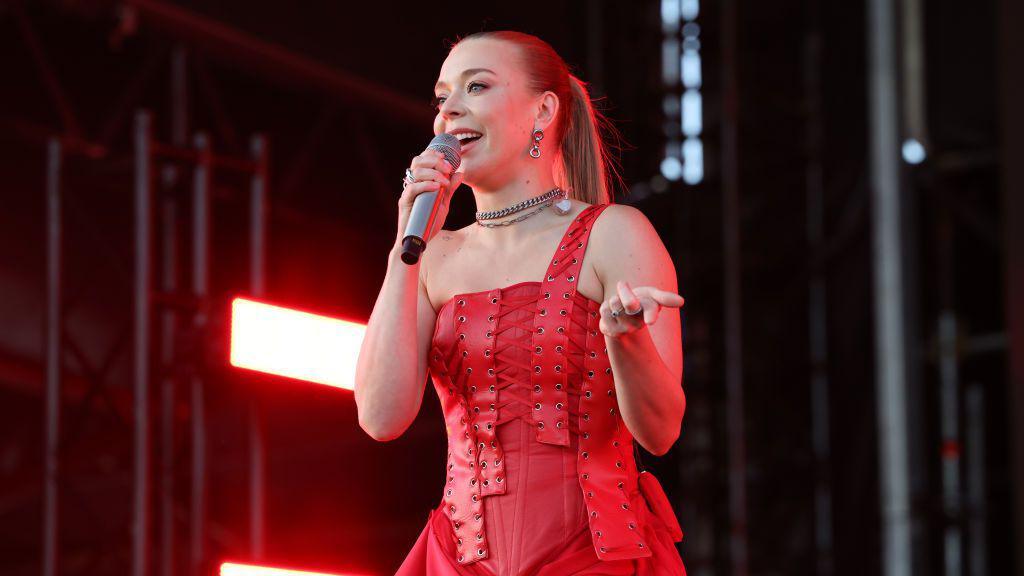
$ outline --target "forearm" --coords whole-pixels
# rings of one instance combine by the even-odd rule
[[[685,398],[680,379],[674,376],[661,358],[648,330],[645,328],[616,338],[606,336],[605,340],[614,376],[619,408],[624,422],[635,438],[647,451],[659,456],[665,453],[678,438],[685,409]]]
[[[365,431],[378,440],[387,440],[401,434],[418,412],[421,395],[417,393],[422,384],[418,379],[417,305],[419,264],[411,266],[401,263],[396,246],[389,255],[388,270],[369,320],[356,365],[355,397],[360,425]]]

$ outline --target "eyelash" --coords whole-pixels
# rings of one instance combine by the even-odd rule
[[[435,110],[439,110],[444,97],[436,96],[431,99],[431,105]],[[485,88],[488,87],[484,84],[479,82],[474,81],[467,84],[467,91],[471,89],[475,85]]]

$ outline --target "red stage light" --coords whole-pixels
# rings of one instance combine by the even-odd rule
[[[299,311],[242,298],[235,298],[232,304],[230,364],[234,366],[353,390],[356,361],[366,329],[365,325],[320,315]]]
[[[345,575],[316,572],[302,571],[290,569],[268,567],[225,562],[220,567],[220,576],[358,576],[351,573]]]

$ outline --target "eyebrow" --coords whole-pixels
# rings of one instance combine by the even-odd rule
[[[485,72],[496,75],[492,70],[484,68],[471,68],[463,71],[460,77],[464,78],[480,72]],[[438,81],[435,85],[435,90],[446,85],[446,83],[442,81]]]

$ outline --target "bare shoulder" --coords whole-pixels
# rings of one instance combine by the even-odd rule
[[[621,279],[636,285],[652,284],[667,290],[674,290],[676,285],[675,267],[668,252],[655,228],[643,212],[631,205],[613,204],[608,206],[594,222],[591,235],[593,266],[607,294],[615,288],[615,283]]]
[[[445,301],[445,295],[449,290],[447,286],[442,285],[444,280],[449,277],[457,260],[457,253],[463,249],[469,226],[456,230],[442,229],[431,239],[423,253],[420,270],[420,279],[435,310],[439,310]]]

